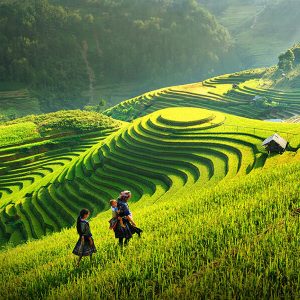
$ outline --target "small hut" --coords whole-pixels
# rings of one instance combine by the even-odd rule
[[[278,153],[282,154],[285,150],[288,144],[288,142],[277,134],[278,133],[276,133],[264,140],[262,144],[266,149],[269,153]]]

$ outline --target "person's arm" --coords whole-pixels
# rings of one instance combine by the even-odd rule
[[[129,222],[134,226],[136,227],[136,225],[131,216],[132,215],[127,215],[126,217]]]
[[[124,205],[123,212],[124,210],[124,215],[129,222],[134,226],[136,226],[135,222],[134,222],[130,211],[128,205]]]

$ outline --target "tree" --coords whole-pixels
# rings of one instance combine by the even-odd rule
[[[293,49],[293,51],[295,58],[295,63],[298,64],[300,63],[300,45],[296,47]]]
[[[286,71],[290,71],[293,67],[295,60],[295,56],[292,50],[290,49],[286,51],[286,52],[279,55],[279,60],[278,65],[279,69]]]

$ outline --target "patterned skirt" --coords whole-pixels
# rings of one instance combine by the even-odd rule
[[[89,241],[86,237],[83,243],[81,240],[81,238],[80,237],[76,244],[74,248],[72,253],[78,256],[89,256],[93,253],[96,253],[97,251],[93,241],[93,245],[91,246]]]
[[[114,229],[115,234],[115,238],[124,238],[128,239],[132,238],[132,235],[136,233],[139,235],[141,234],[142,230],[130,224],[130,222],[126,219],[123,218],[123,222],[125,226],[126,227],[122,227],[119,221],[117,225]]]

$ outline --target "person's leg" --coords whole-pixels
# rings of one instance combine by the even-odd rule
[[[90,261],[92,264],[92,252],[90,255]]]
[[[82,259],[82,256],[79,256],[77,264],[77,267],[79,267],[81,259]]]
[[[119,238],[119,246],[121,246],[122,248],[123,244],[123,239],[125,238]]]

